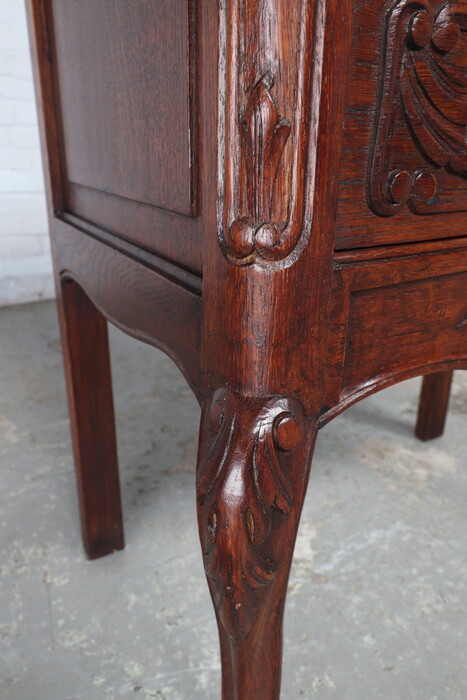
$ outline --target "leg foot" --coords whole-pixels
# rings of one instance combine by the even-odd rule
[[[107,329],[107,322],[76,282],[66,281],[61,286],[61,295],[58,302],[73,445],[83,541],[87,555],[92,559],[122,548],[124,544],[111,379]]]
[[[417,423],[415,433],[418,438],[423,441],[427,441],[439,437],[443,434],[446,420],[453,374],[451,371],[444,371],[425,376],[423,380]]]
[[[280,693],[283,615],[288,577],[299,520],[306,489],[316,428],[305,420],[300,403],[291,397],[250,398],[223,389],[218,391],[203,410],[197,482],[198,520],[206,574],[218,621],[223,669],[223,700],[278,700]]]

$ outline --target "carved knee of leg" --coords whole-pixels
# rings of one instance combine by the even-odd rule
[[[299,515],[306,487],[312,441],[300,402],[290,397],[253,398],[242,396],[230,390],[222,389],[217,391],[203,411],[197,481],[199,527],[205,567],[212,596],[221,624],[235,642],[245,638],[268,608],[268,593],[279,576],[287,578]]]

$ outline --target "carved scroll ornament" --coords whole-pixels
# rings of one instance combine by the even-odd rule
[[[290,6],[282,0],[230,0],[226,4],[225,22],[226,44],[226,85],[224,123],[225,143],[220,198],[222,205],[219,237],[224,251],[230,262],[237,265],[278,263],[300,249],[300,241],[306,236],[305,203],[308,178],[311,122],[310,109],[313,70],[319,70],[320,62],[314,62],[313,29],[315,3],[311,0],[300,0]]]
[[[303,495],[303,472],[306,467],[305,447],[306,437],[302,408],[298,401],[287,397],[260,399],[242,397],[228,390],[220,390],[215,394],[203,421],[197,482],[199,525],[205,568],[213,600],[222,624],[234,641],[239,641],[249,634],[274,582],[279,565],[286,566],[293,542],[291,512]]]
[[[435,0],[397,0],[388,14],[385,44],[383,48],[384,64],[380,88],[380,100],[377,111],[374,147],[369,180],[369,204],[378,215],[391,216],[407,205],[414,211],[420,214],[467,210],[467,70],[467,0],[442,2]]]

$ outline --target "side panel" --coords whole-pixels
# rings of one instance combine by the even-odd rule
[[[197,101],[196,38],[196,0],[139,0],[135,2],[113,0],[69,2],[65,0],[47,0],[46,13],[54,92],[52,98],[57,112],[64,204],[66,211],[198,272],[202,270],[202,253],[198,238],[200,226],[197,217],[197,134],[195,105]]]

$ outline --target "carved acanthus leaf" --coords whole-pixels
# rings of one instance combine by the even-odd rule
[[[274,582],[281,559],[290,548],[285,545],[288,535],[288,519],[294,504],[294,488],[288,470],[296,458],[303,463],[305,434],[302,410],[298,401],[285,397],[273,398],[265,400],[246,398],[226,390],[220,390],[215,394],[203,423],[197,484],[200,534],[206,572],[212,595],[221,622],[233,640],[239,641],[249,634],[270,587]]]

